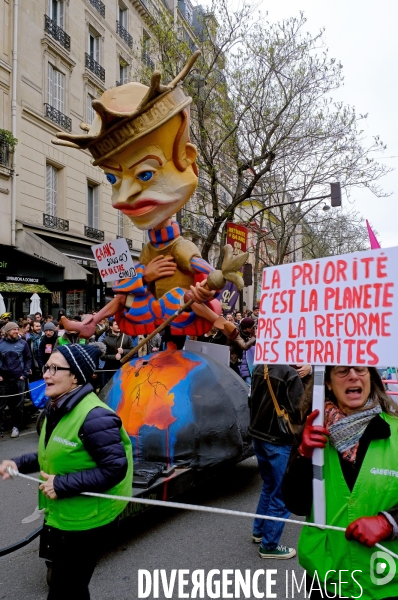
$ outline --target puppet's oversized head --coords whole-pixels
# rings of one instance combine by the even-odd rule
[[[179,84],[189,72],[200,52],[196,52],[178,76],[169,85],[162,85],[160,71],[153,72],[150,87],[134,82],[108,90],[96,101],[92,103],[96,115],[91,126],[81,125],[88,133],[81,135],[58,133],[54,143],[89,150],[94,158],[93,164],[103,169],[113,189],[111,204],[129,217],[138,228],[147,230],[161,225],[181,208],[190,198],[197,186],[196,147],[189,142],[189,106],[192,99],[185,95]]]

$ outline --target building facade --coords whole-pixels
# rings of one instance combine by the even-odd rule
[[[23,2],[0,0],[0,196],[2,203],[0,226],[0,290],[6,302],[6,307],[17,316],[27,312],[31,293],[35,287],[42,297],[43,313],[50,309],[55,314],[62,305],[71,316],[78,311],[95,309],[104,303],[107,291],[101,283],[91,250],[92,244],[126,236],[133,257],[138,258],[145,236],[111,205],[111,188],[100,169],[92,166],[90,153],[52,145],[51,141],[60,130],[78,133],[81,123],[90,124],[93,118],[92,102],[107,89],[129,81],[131,72],[140,60],[151,62],[148,46],[144,53],[142,41],[147,35],[148,22],[157,5],[151,0],[120,1],[82,0],[27,0]],[[10,134],[19,141],[13,154]]]

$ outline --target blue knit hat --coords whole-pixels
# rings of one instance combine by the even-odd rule
[[[69,344],[61,346],[55,349],[62,354],[68,363],[72,373],[77,379],[79,384],[85,384],[91,379],[95,371],[98,367],[98,362],[101,352],[98,347],[89,345],[87,347],[80,344]]]

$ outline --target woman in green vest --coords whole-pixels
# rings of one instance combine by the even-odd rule
[[[393,600],[398,598],[398,561],[373,546],[378,542],[398,555],[398,407],[386,393],[378,371],[372,367],[354,366],[326,367],[325,380],[325,416],[324,427],[312,425],[319,411],[313,411],[307,418],[300,445],[292,451],[283,486],[283,495],[288,510],[299,515],[306,515],[308,520],[313,522],[312,497],[312,455],[315,448],[324,448],[324,470],[326,505],[326,524],[345,528],[345,532],[303,526],[298,545],[299,563],[306,571],[308,591],[312,600],[328,597],[359,597],[363,600]],[[312,385],[310,385],[303,403],[303,415],[309,414],[312,398]]]
[[[13,460],[4,460],[0,465],[0,474],[6,480],[9,476],[7,467],[26,473],[39,471],[43,482],[39,487],[39,507],[44,510],[45,520],[40,546],[40,556],[52,562],[51,582],[48,600],[89,600],[89,583],[104,542],[115,532],[119,517],[127,503],[123,501],[81,496],[82,492],[104,493],[116,496],[130,496],[132,492],[132,453],[130,440],[123,427],[120,418],[96,397],[90,382],[98,361],[100,352],[96,346],[84,346],[76,344],[62,346],[53,351],[43,369],[43,376],[46,383],[45,393],[50,400],[46,408],[46,415],[39,441],[38,453],[25,455]]]

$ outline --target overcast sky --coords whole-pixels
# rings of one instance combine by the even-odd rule
[[[307,19],[307,30],[315,34],[322,26],[326,28],[324,39],[330,52],[330,56],[340,60],[343,66],[344,86],[334,97],[356,107],[358,113],[370,113],[364,124],[365,133],[370,136],[379,135],[388,148],[383,156],[396,158],[385,158],[385,164],[396,169],[379,182],[385,190],[393,194],[387,198],[377,198],[367,190],[352,190],[351,199],[355,207],[371,224],[378,233],[378,239],[383,247],[398,246],[398,61],[398,0],[336,0],[329,2],[322,0],[275,0],[263,2],[262,6],[271,22],[298,15],[301,9]]]

